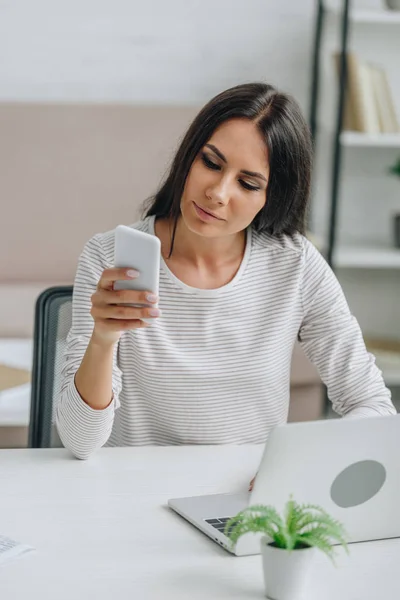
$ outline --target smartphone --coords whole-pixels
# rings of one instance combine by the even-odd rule
[[[159,239],[155,236],[123,225],[118,225],[115,230],[114,263],[115,267],[129,268],[135,269],[140,273],[137,278],[130,280],[119,280],[114,282],[114,290],[120,290],[126,289],[151,292],[158,296],[159,292],[159,280],[161,249],[161,244]],[[147,306],[157,307],[156,304],[129,304],[127,305],[141,308]],[[154,322],[154,319],[142,319],[148,322]]]

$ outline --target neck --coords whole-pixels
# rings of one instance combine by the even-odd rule
[[[246,242],[246,232],[242,231],[229,235],[213,238],[198,235],[189,230],[186,226],[181,216],[178,221],[173,248],[173,256],[190,263],[197,267],[206,266],[217,267],[236,260],[241,260],[244,253]],[[173,223],[169,223],[169,228],[170,234],[168,239],[172,241]]]

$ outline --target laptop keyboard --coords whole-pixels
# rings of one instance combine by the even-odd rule
[[[226,523],[230,520],[230,517],[222,517],[224,518],[219,518],[205,519],[205,521],[223,534],[225,534],[225,527]],[[232,527],[228,530],[228,534],[229,533]]]

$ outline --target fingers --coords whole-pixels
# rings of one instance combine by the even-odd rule
[[[150,326],[151,324],[145,321],[138,319],[134,320],[110,319],[100,320],[101,326],[99,327],[103,330],[117,332],[122,332],[135,329],[145,328]]]
[[[150,292],[146,291],[122,290],[113,290],[101,289],[99,292],[99,300],[105,304],[143,304],[147,305],[152,304],[156,304],[159,298]]]
[[[118,280],[131,280],[136,278],[139,276],[139,272],[133,269],[119,268],[112,268],[104,270],[96,288],[101,289],[108,289],[112,290],[114,282]]]
[[[91,315],[95,322],[96,332],[106,332],[106,337],[110,338],[110,332],[120,332],[149,326],[150,324],[142,319],[156,319],[162,313],[156,306],[158,299],[152,292],[133,290],[114,290],[114,282],[120,280],[127,280],[136,278],[139,274],[137,271],[124,268],[112,268],[104,270],[95,291],[91,297]]]
[[[144,307],[134,307],[121,305],[107,304],[93,304],[91,312],[93,319],[110,319],[123,321],[136,320],[150,318],[156,318],[160,316],[161,312],[158,308]]]

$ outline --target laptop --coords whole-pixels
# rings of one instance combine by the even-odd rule
[[[318,504],[336,519],[342,522],[347,530],[349,543],[390,538],[400,536],[400,414],[387,416],[356,417],[284,424],[276,427],[271,431],[265,446],[252,492],[236,494],[221,494],[172,499],[167,503],[171,508],[225,549],[238,556],[260,553],[260,534],[248,533],[240,538],[234,547],[224,532],[225,522],[248,506],[261,504],[275,506],[281,513],[291,494],[296,502]],[[255,474],[249,473],[249,481]]]

